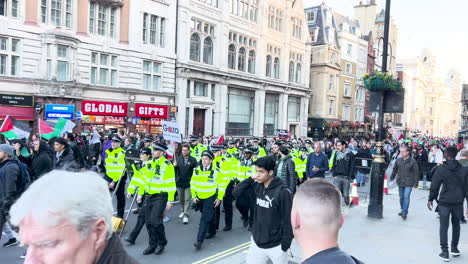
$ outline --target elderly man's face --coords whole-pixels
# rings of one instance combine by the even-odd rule
[[[99,257],[106,245],[106,233],[104,220],[99,220],[95,223],[86,237],[82,237],[76,227],[66,220],[61,221],[58,225],[53,227],[47,226],[33,219],[30,215],[24,219],[20,224],[20,231],[19,233],[21,242],[27,246],[27,253],[25,259],[25,263],[32,264],[89,264],[94,263]]]

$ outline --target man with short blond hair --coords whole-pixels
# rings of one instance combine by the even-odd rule
[[[291,215],[291,222],[295,238],[302,250],[304,260],[303,264],[317,264],[328,263],[351,264],[359,264],[361,262],[350,255],[342,251],[338,246],[338,237],[340,228],[343,226],[344,220],[341,207],[342,196],[337,187],[331,183],[321,178],[314,178],[303,183],[294,197]]]

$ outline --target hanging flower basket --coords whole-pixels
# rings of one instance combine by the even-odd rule
[[[376,72],[374,75],[370,75],[367,73],[363,76],[364,84],[365,88],[372,91],[399,91],[403,89],[403,86],[401,82],[393,78],[393,76],[387,73]]]

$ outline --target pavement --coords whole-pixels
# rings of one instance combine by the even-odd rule
[[[390,194],[384,196],[384,218],[379,220],[367,218],[367,209],[366,192],[368,192],[368,185],[359,189],[360,197],[360,205],[352,208],[344,208],[345,223],[340,233],[339,242],[341,248],[366,263],[392,264],[396,263],[411,264],[416,263],[433,264],[444,263],[437,257],[440,252],[438,233],[438,222],[437,215],[426,208],[428,190],[413,189],[408,219],[404,221],[397,215],[399,208],[397,189],[391,189]],[[180,207],[177,203],[168,214],[172,221],[165,224],[167,238],[169,242],[164,253],[159,256],[152,255],[142,256],[141,252],[146,248],[148,239],[146,229],[143,229],[134,246],[124,246],[128,252],[142,264],[158,262],[162,263],[213,264],[211,263],[228,264],[246,263],[246,257],[250,243],[250,233],[242,227],[239,214],[235,209],[233,230],[228,232],[220,231],[214,239],[205,241],[202,250],[196,251],[192,245],[195,240],[200,216],[199,212],[191,212],[191,222],[187,225],[182,225],[182,220],[178,218]],[[0,264],[9,264],[24,263],[18,256],[25,250],[20,247],[0,248]],[[468,225],[462,225],[460,249],[462,256],[452,259],[451,263],[468,263]],[[290,252],[290,263],[298,263],[302,261],[301,251],[294,240]],[[127,228],[124,233],[123,237],[130,232],[136,220],[136,215],[131,214]],[[220,228],[224,227],[224,222],[222,217]],[[0,245],[6,241],[3,235]]]

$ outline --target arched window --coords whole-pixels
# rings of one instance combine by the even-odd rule
[[[235,47],[232,43],[228,48],[228,68],[231,69],[235,69],[235,65],[236,51]]]
[[[255,62],[256,58],[255,51],[251,50],[249,53],[248,66],[248,72],[251,73],[255,73]]]
[[[301,65],[299,62],[296,67],[296,72],[295,79],[296,83],[301,83],[302,79]]]
[[[244,48],[240,48],[239,50],[238,61],[238,70],[241,71],[245,71],[246,54],[246,52]]]
[[[292,60],[289,64],[289,82],[294,82],[295,71],[294,70],[294,63]]]
[[[277,56],[274,60],[274,78],[275,78],[279,79],[280,77],[280,61],[278,57]]]
[[[266,59],[266,75],[267,77],[271,77],[272,76],[271,72],[272,68],[272,58],[269,54]]]
[[[207,37],[204,41],[203,52],[203,62],[209,64],[213,64],[213,43],[211,39],[212,38]]]
[[[195,61],[200,61],[200,48],[201,44],[200,42],[200,38],[197,34],[193,33],[190,40],[190,60]]]

